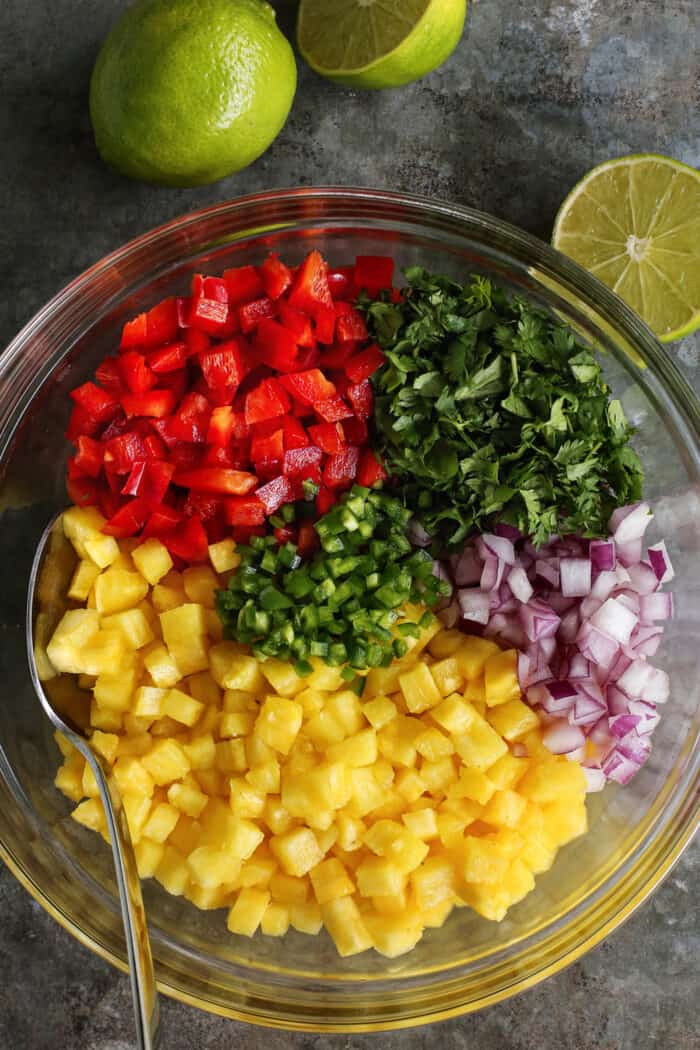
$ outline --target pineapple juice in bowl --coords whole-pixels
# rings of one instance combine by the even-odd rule
[[[477,956],[485,952],[489,955],[491,961],[489,965],[496,965],[497,980],[503,980],[507,970],[507,965],[503,959],[499,962],[498,952],[494,952],[494,946],[499,943],[503,945],[522,934],[523,929],[527,929],[528,921],[531,934],[537,927],[541,918],[542,896],[550,892],[547,888],[547,876],[542,879],[538,879],[538,887],[532,898],[528,898],[518,907],[517,914],[525,917],[513,926],[514,921],[509,916],[501,926],[497,927],[484,921],[467,917],[467,909],[462,909],[450,921],[445,929],[441,931],[431,929],[414,951],[396,962],[388,964],[377,958],[376,966],[371,960],[371,953],[348,958],[347,962],[342,962],[335,957],[330,946],[324,947],[328,942],[321,940],[312,942],[299,935],[293,933],[281,941],[274,941],[270,938],[274,951],[268,951],[259,935],[251,946],[240,946],[238,941],[225,943],[223,939],[226,935],[222,930],[221,916],[216,913],[196,915],[196,927],[194,921],[190,928],[195,930],[194,939],[189,942],[191,946],[198,936],[202,936],[204,930],[209,930],[208,935],[217,946],[216,953],[229,960],[226,965],[230,965],[238,973],[241,972],[235,969],[241,964],[241,958],[253,951],[257,959],[256,965],[266,967],[270,965],[270,976],[265,978],[279,988],[283,988],[288,980],[295,981],[293,973],[291,977],[278,968],[276,973],[273,973],[275,956],[279,956],[281,945],[296,945],[295,954],[297,959],[302,957],[300,952],[304,952],[304,957],[308,960],[309,966],[307,970],[309,977],[304,979],[309,981],[318,979],[310,975],[318,972],[314,968],[319,957],[326,960],[322,965],[325,971],[332,974],[362,974],[367,978],[373,971],[383,987],[382,995],[386,996],[387,988],[395,982],[401,982],[405,976],[419,985],[423,982],[423,987],[433,986],[435,982],[443,982],[445,978],[445,965],[453,966],[448,960],[452,960],[454,965],[458,967],[463,963],[466,967],[482,965],[475,962]],[[160,894],[149,891],[153,897],[153,905],[149,908],[152,916],[154,906],[158,915],[157,921],[156,940],[160,937],[164,937],[167,943],[168,937],[168,925],[171,933],[175,928],[172,924],[176,911],[180,906],[180,902],[176,900],[169,901]],[[407,246],[403,247],[404,254],[400,257],[400,261],[411,262],[417,259],[428,264],[432,270],[444,270],[450,268],[451,257],[449,253],[431,259],[429,251],[423,246],[419,247],[412,247],[409,240]],[[231,260],[228,256],[221,263],[209,264],[202,266],[201,260],[191,269],[199,269],[211,274],[220,272],[228,266],[230,261],[233,265],[260,262],[265,256],[265,249],[255,245],[249,252],[247,257],[239,255]],[[611,854],[605,852],[610,850],[611,843],[604,843],[600,829],[591,842],[591,835],[580,841],[590,845],[586,847],[598,856],[597,869],[599,878],[604,877],[605,863],[610,860]],[[573,903],[580,892],[581,881],[572,870],[570,874],[571,881],[567,890],[569,895],[568,902],[566,894],[559,898],[563,903],[560,910],[566,910],[568,904]],[[344,248],[342,252],[337,249],[342,246],[342,242],[336,240],[334,247],[330,251],[323,243],[324,252],[335,261],[346,260],[353,249]],[[74,387],[81,377],[87,379],[97,362],[96,357],[92,357],[91,368],[85,368],[80,375],[74,373],[72,380],[67,386]],[[385,1004],[382,1008],[387,1014],[400,1009],[398,1000],[389,995],[385,1000]],[[328,989],[324,986],[324,1001],[330,1010],[334,1001],[333,994],[334,982],[333,978]],[[451,268],[453,273],[458,268],[460,277],[464,277],[465,271],[471,264],[463,259],[457,268],[453,263]],[[379,254],[378,244],[366,244],[364,254]],[[566,887],[565,869],[557,867],[558,880],[561,886]],[[124,321],[139,310],[140,304],[136,304],[118,320]],[[615,827],[615,840],[618,845],[624,847],[624,839],[620,834],[619,829]],[[143,306],[149,306],[162,296],[153,295],[143,301]],[[634,780],[625,791],[634,793],[636,797],[639,793],[639,789],[634,786]],[[419,953],[425,949],[421,946],[430,947],[430,957],[421,957]],[[186,284],[181,280],[177,288],[172,284],[173,290],[186,291]],[[560,905],[549,904],[548,913],[554,916],[555,910]],[[102,355],[115,344],[114,337],[110,346],[104,344],[101,350]],[[336,747],[344,741],[328,742],[326,749]],[[442,760],[436,756],[426,760],[436,765]],[[224,712],[231,715],[245,715],[246,712],[236,711]],[[460,990],[459,995],[463,995],[465,986],[460,976]],[[646,778],[649,763],[638,776]],[[285,697],[277,694],[280,699],[296,703],[292,697]],[[603,829],[613,830],[609,821],[603,823]],[[303,259],[305,252],[300,249],[297,253],[297,258]],[[566,849],[560,859],[561,864],[565,864]],[[243,819],[255,824],[256,820],[250,816]],[[288,253],[286,247],[281,253],[283,259],[287,257]],[[663,721],[656,733],[663,733],[664,727]],[[315,829],[314,834],[321,835],[325,829]],[[291,954],[289,970],[295,969]],[[158,805],[173,805],[167,799]],[[288,875],[284,873],[290,879],[303,877],[298,875]],[[66,834],[73,836],[75,833],[72,828]],[[435,967],[434,974],[429,974],[428,969]],[[297,1017],[296,1023],[304,1023],[301,1018]],[[386,871],[380,868],[381,875],[386,876]],[[445,1012],[453,1008],[445,1004]],[[194,909],[184,911],[185,915],[190,914]],[[164,958],[173,958],[165,951]],[[472,963],[464,961],[471,955]],[[236,736],[226,739],[235,740],[241,738]],[[192,671],[194,675],[204,673],[199,671]],[[568,919],[573,922],[573,916],[571,912]],[[186,939],[191,938],[192,934],[186,933]],[[197,602],[190,602],[186,604],[202,604]],[[391,821],[392,817],[388,816],[384,819]],[[423,716],[425,712],[418,712],[419,716]],[[401,717],[413,717],[413,715],[403,715]],[[120,612],[109,614],[119,616]],[[328,453],[329,457],[338,453]],[[345,1023],[353,1023],[349,1018]],[[510,790],[504,787],[497,790]],[[307,946],[313,943],[312,950]],[[525,927],[521,926],[521,922],[525,922]],[[313,963],[310,957],[313,951]],[[670,459],[674,462],[672,452]],[[450,659],[445,656],[439,659]],[[479,806],[485,803],[474,803]],[[108,734],[108,729],[102,731]],[[162,834],[162,829],[156,834]],[[380,893],[372,896],[382,896]],[[169,688],[176,689],[177,685]],[[252,886],[245,888],[256,889]],[[245,725],[245,718],[241,722]],[[660,744],[656,751],[661,749]],[[305,944],[307,947],[298,947]],[[491,804],[489,800],[485,805]],[[620,389],[619,384],[615,389]],[[498,705],[494,705],[494,711]],[[625,822],[621,822],[623,828]],[[345,899],[339,896],[339,900]],[[47,789],[46,798],[49,793]],[[170,915],[170,926],[168,921]],[[451,990],[446,986],[447,991]],[[325,460],[323,465],[325,470]],[[437,662],[437,658],[432,658]],[[425,826],[422,831],[426,831]],[[421,807],[426,809],[430,807]]]

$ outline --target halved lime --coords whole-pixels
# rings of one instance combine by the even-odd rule
[[[297,24],[298,43],[303,58],[317,73],[350,86],[366,88],[391,88],[418,79],[445,61],[459,41],[466,16],[466,0],[301,0]]]
[[[664,343],[692,333],[700,324],[700,171],[661,155],[639,154],[613,160],[597,166],[573,189],[562,205],[556,219],[552,239],[553,246],[577,261],[610,287],[636,311]]]

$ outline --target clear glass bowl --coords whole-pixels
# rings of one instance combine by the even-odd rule
[[[462,278],[477,271],[531,297],[575,326],[584,340],[601,351],[609,380],[638,428],[636,441],[647,475],[647,493],[658,513],[651,532],[668,540],[676,569],[676,615],[660,656],[673,681],[672,695],[656,733],[652,758],[629,786],[590,797],[591,833],[562,850],[552,871],[538,879],[536,889],[497,926],[462,908],[440,930],[430,930],[412,953],[391,962],[371,952],[341,961],[326,936],[240,939],[227,934],[223,913],[202,912],[149,881],[145,893],[161,991],[209,1010],[262,1024],[313,1030],[367,1030],[414,1025],[477,1009],[525,989],[573,961],[619,925],[662,879],[690,839],[698,820],[700,645],[700,404],[669,358],[638,318],[591,276],[543,244],[512,227],[474,211],[418,197],[349,189],[303,189],[252,196],[185,216],[147,234],[99,262],[62,291],[27,325],[0,359],[0,557],[8,571],[0,596],[4,637],[0,657],[0,855],[41,905],[88,947],[124,969],[125,953],[110,855],[102,841],[69,819],[69,804],[51,784],[60,756],[30,686],[24,651],[25,590],[34,546],[49,517],[63,504],[69,388],[87,379],[102,355],[115,347],[122,322],[166,295],[184,292],[194,271],[218,273],[225,267],[259,261],[270,248],[297,262],[313,246],[339,265],[362,253],[392,253],[400,265],[417,264]]]

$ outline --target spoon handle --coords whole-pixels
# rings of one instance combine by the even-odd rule
[[[138,1050],[157,1050],[159,1043],[159,1010],[156,984],[140,881],[126,817],[121,798],[105,761],[83,741],[81,749],[94,774],[103,804],[112,850],[126,938],[132,994],[134,1006]]]

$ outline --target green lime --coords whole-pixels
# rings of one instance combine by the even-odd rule
[[[97,147],[106,162],[127,176],[177,187],[214,182],[248,165],[269,147],[285,123],[296,89],[296,67],[292,49],[276,24],[274,10],[262,0],[135,0],[107,35],[94,68],[90,88],[90,111]]]
[[[302,56],[316,72],[354,88],[391,88],[416,80],[442,64],[456,47],[461,35],[466,15],[466,0],[301,0],[297,24],[297,39]]]
[[[581,264],[611,288],[635,310],[664,343],[691,333],[700,325],[700,172],[662,155],[639,154],[613,160],[597,166],[573,189],[562,205],[555,222],[552,242],[555,247]]]

